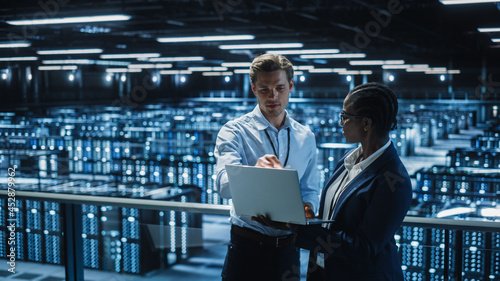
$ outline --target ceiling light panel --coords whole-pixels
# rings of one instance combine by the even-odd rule
[[[310,73],[333,73],[344,72],[348,70],[345,68],[317,68],[309,70]]]
[[[124,21],[128,20],[132,17],[128,15],[103,15],[99,16],[90,16],[76,17],[54,18],[37,19],[27,20],[17,20],[5,21],[9,24],[14,25],[36,25],[57,24],[61,24],[82,23],[97,22],[120,21]]]
[[[217,72],[224,71],[225,71],[229,68],[225,67],[189,67],[188,69],[189,71],[198,72],[219,71]]]
[[[0,42],[0,48],[15,48],[30,47],[31,45],[31,43],[23,42],[17,42],[19,43],[14,42],[10,42],[8,43],[4,42]]]
[[[184,74],[191,74],[192,72],[188,70],[161,70],[159,73],[162,75],[167,75]]]
[[[361,61],[350,61],[349,64],[352,65],[401,65],[405,63],[405,61],[403,60],[365,60]]]
[[[267,51],[266,53],[280,54],[285,55],[292,55],[296,54],[300,55],[305,54],[333,54],[341,52],[337,49],[318,49],[314,50],[308,49],[310,50],[275,50]]]
[[[132,73],[141,72],[142,70],[143,69],[135,68],[131,68],[133,69],[127,68],[108,68],[107,67],[106,72],[111,73]]]
[[[202,72],[202,75],[205,76],[230,76],[234,74],[231,72]]]
[[[498,0],[440,0],[441,3],[445,5],[449,5],[464,4],[472,4],[489,3],[498,2]]]
[[[64,65],[62,66],[39,66],[38,69],[42,71],[60,70],[76,70],[77,68],[77,66],[73,65]]]
[[[161,57],[149,58],[148,61],[153,62],[174,62],[193,61],[203,61],[204,59],[204,57],[200,56],[193,56],[191,57]]]
[[[494,32],[500,32],[500,27],[492,27],[488,28],[478,28],[478,31],[481,32],[485,33]]]
[[[233,45],[220,45],[219,48],[225,50],[246,49],[268,49],[289,48],[302,48],[304,44],[300,43],[278,43],[274,44],[253,44]]]
[[[366,56],[366,54],[362,53],[348,53],[344,54],[330,54],[310,55],[301,55],[300,57],[304,59],[330,59],[349,58],[365,58]]]
[[[38,60],[38,57],[31,56],[29,57],[0,57],[0,61],[34,61]]]
[[[221,64],[221,66],[226,67],[249,67],[251,66],[251,62],[225,62]]]
[[[153,69],[168,68],[172,68],[173,65],[171,64],[132,64],[128,65],[128,68],[132,68],[149,69]]]
[[[171,37],[157,38],[157,41],[161,43],[173,43],[192,42],[196,42],[219,41],[227,41],[248,40],[252,40],[256,37],[252,35],[218,35],[214,36],[204,36],[182,37]]]
[[[75,54],[96,54],[101,53],[104,51],[102,49],[96,48],[92,48],[88,49],[72,49],[52,50],[41,50],[37,51],[37,54],[42,55],[56,55]]]
[[[145,58],[160,57],[160,54],[158,53],[137,53],[135,54],[106,54],[100,55],[100,58],[105,59],[121,59],[140,58]]]

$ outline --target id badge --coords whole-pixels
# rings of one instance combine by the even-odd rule
[[[322,268],[326,267],[324,265],[324,253],[318,253],[316,259],[316,264]]]

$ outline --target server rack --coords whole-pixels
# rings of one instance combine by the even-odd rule
[[[102,185],[97,179],[106,180],[124,186],[156,184],[163,187],[174,186],[179,189],[195,187],[201,190],[200,202],[216,204],[228,204],[227,200],[221,199],[214,187],[215,160],[212,153],[218,131],[224,123],[250,111],[254,107],[229,104],[204,106],[196,103],[186,104],[145,106],[133,110],[105,107],[91,111],[84,109],[49,109],[46,116],[17,117],[14,113],[7,121],[8,125],[0,124],[0,148],[7,150],[0,156],[11,164],[18,160],[19,165],[37,171],[35,178],[50,178],[62,181],[51,186],[52,190],[76,192],[97,192],[91,187]],[[110,270],[117,272],[144,272],[148,270],[132,266],[137,255],[126,255],[137,252],[137,222],[141,216],[136,211],[107,206],[88,206],[83,206],[84,247],[88,252],[102,254],[103,259],[86,256],[85,267]],[[497,194],[497,179],[483,176],[471,181],[467,169],[461,169],[469,160],[460,158],[461,167],[432,167],[421,171],[417,193],[420,199],[417,207],[435,216],[445,208],[443,203],[454,199],[489,202]],[[438,139],[445,139],[451,134],[475,125],[475,111],[453,111],[430,107],[411,107],[401,108],[398,130],[391,135],[400,155],[412,155],[416,147],[433,145]],[[310,127],[315,134],[319,148],[318,167],[320,171],[322,185],[338,160],[350,148],[342,147],[330,148],[327,144],[344,142],[337,116],[341,109],[341,105],[305,104],[299,109],[291,105],[289,111],[294,118]],[[435,234],[431,231],[414,229],[418,233],[422,232],[423,238],[416,238],[419,246],[412,248],[413,236],[399,234],[406,257],[422,252],[424,256],[407,261],[405,274],[426,280],[439,280],[443,274],[443,233]],[[461,254],[471,260],[484,260],[484,266],[465,272],[472,274],[478,270],[498,270],[498,254],[494,250],[490,256],[478,252],[470,250]],[[176,241],[167,251],[166,257],[167,263],[185,258],[188,254],[187,247],[182,248],[182,241],[177,245],[177,236],[182,236],[182,226],[178,228],[170,228],[172,241]],[[159,212],[156,217],[158,225],[166,225],[197,221],[186,214],[173,212]],[[30,207],[43,215],[42,225],[57,226],[53,219],[58,216],[57,206]],[[31,245],[41,241],[43,245],[57,245],[57,230],[52,230],[38,238],[32,234]],[[40,154],[21,163],[18,155],[11,156],[14,150],[29,150]],[[487,133],[471,143],[495,147],[495,142],[489,139],[498,135]],[[17,237],[22,245],[20,256],[27,260],[26,243],[26,232],[21,232]],[[28,214],[23,204],[24,211],[17,214],[24,228]],[[42,258],[54,263],[58,261],[45,252],[42,245]],[[466,242],[453,236],[450,248]],[[479,164],[495,163],[496,158],[492,155]],[[420,264],[431,267],[435,272],[422,272]],[[115,195],[126,196],[127,188],[118,189]],[[485,247],[494,247],[497,240],[484,243]],[[36,184],[32,188],[41,188],[44,184]],[[38,216],[30,213],[30,221]],[[115,225],[109,224],[111,220],[119,222]],[[109,188],[103,195],[111,195]],[[488,241],[487,235],[479,238]],[[491,234],[493,239],[498,239],[496,234]],[[188,196],[181,200],[191,201]],[[30,163],[34,157],[39,160]],[[32,260],[38,256],[32,253]],[[109,220],[102,221],[103,216]],[[492,271],[493,276],[499,276]]]

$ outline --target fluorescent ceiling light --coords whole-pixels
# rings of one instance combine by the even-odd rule
[[[34,61],[38,60],[38,57],[31,56],[33,57],[5,57],[1,58],[0,56],[0,61]]]
[[[366,56],[366,54],[362,53],[348,53],[344,54],[332,54],[312,55],[301,55],[300,57],[304,59],[325,59],[334,58],[332,59],[341,58],[365,58]]]
[[[352,65],[401,65],[405,63],[405,61],[403,60],[365,60],[361,61],[349,61],[349,64]]]
[[[202,75],[205,76],[230,76],[234,74],[231,72],[202,72]]]
[[[412,66],[408,65],[403,64],[401,65],[382,65],[382,68],[385,69],[405,69],[410,67]]]
[[[75,49],[55,50],[43,50],[37,51],[37,54],[42,55],[51,55],[70,54],[92,54],[101,53],[104,51],[101,49],[96,48],[93,48],[89,49]]]
[[[119,73],[136,72],[140,72],[143,70],[139,69],[135,69],[123,68],[108,68],[107,67],[106,72],[111,73]]]
[[[15,48],[26,47],[30,47],[31,45],[31,43],[25,43],[21,42],[15,43],[16,42],[6,43],[1,43],[0,41],[0,48]]]
[[[251,66],[251,62],[224,62],[226,63],[222,63],[221,66],[226,67],[249,67]]]
[[[191,74],[192,72],[188,70],[161,70],[159,73],[162,75],[167,75],[184,74]]]
[[[73,65],[65,65],[63,66],[39,66],[38,69],[42,71],[57,70],[76,70],[77,68],[77,66]]]
[[[441,3],[445,5],[465,4],[470,4],[487,3],[498,2],[498,0],[440,0]]]
[[[188,67],[188,70],[191,71],[205,72],[210,71],[225,71],[229,68],[225,67]]]
[[[303,54],[333,54],[341,52],[337,49],[318,49],[314,50],[310,49],[308,50],[275,50],[267,51],[266,53],[280,54],[284,55]]]
[[[172,67],[172,64],[131,64],[127,66],[129,67],[127,68],[132,68],[149,69],[168,68],[170,68]]]
[[[413,65],[409,65],[408,69],[407,67],[406,70],[408,72],[420,72],[429,71],[430,69],[429,65],[427,64],[415,64]]]
[[[36,19],[30,20],[17,20],[5,21],[9,24],[14,25],[33,25],[56,24],[79,23],[99,22],[114,21],[123,21],[128,20],[132,17],[128,15],[103,15],[101,16],[89,16],[77,17],[55,18]]]
[[[303,65],[299,66],[293,66],[293,69],[296,70],[309,70],[314,69],[314,66],[312,65]]]
[[[99,60],[79,59],[70,59],[66,60],[43,60],[42,63],[45,64],[81,64],[88,65],[92,64],[101,65],[109,65],[122,66],[126,66],[130,64],[130,62],[113,61]]]
[[[93,64],[93,62],[92,60],[84,59],[70,59],[66,60],[43,60],[42,63],[45,64]]]
[[[204,60],[204,57],[200,56],[194,56],[190,57],[159,57],[147,59],[150,61],[153,62],[169,62],[188,61],[200,61]]]
[[[317,68],[309,70],[310,73],[327,73],[344,72],[348,70],[345,68]]]
[[[495,38],[491,39],[492,41],[492,42],[496,43],[500,43],[500,38]]]
[[[370,70],[363,70],[357,71],[353,70],[349,71],[349,70],[347,71],[337,72],[341,75],[371,75],[373,72]]]
[[[220,45],[219,48],[224,50],[241,49],[267,49],[288,48],[302,48],[304,44],[300,43],[278,43],[274,44],[256,44],[236,45]]]
[[[246,74],[250,73],[250,70],[248,69],[234,69],[234,73],[241,74]]]
[[[256,37],[252,35],[220,35],[216,36],[204,36],[182,37],[171,37],[157,38],[157,41],[161,43],[169,43],[190,42],[198,42],[215,41],[219,41],[242,40],[252,40]]]
[[[296,76],[297,75],[303,75],[303,71],[294,71],[294,75]]]
[[[481,32],[485,33],[490,32],[500,32],[500,27],[496,27],[492,28],[478,28],[478,31]]]
[[[448,70],[447,73],[450,74],[460,74],[461,73],[460,70]]]
[[[447,71],[447,68],[445,67],[433,67],[435,68],[430,68],[430,71]]]
[[[100,55],[100,58],[104,59],[108,59],[125,58],[123,59],[130,58],[143,58],[158,57],[161,55],[158,53],[137,53],[135,54],[106,54]]]

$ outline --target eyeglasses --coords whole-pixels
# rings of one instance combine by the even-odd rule
[[[343,112],[339,114],[340,120],[340,122],[345,122],[345,120],[350,118],[357,117],[365,117],[367,116],[357,115],[353,115]]]

